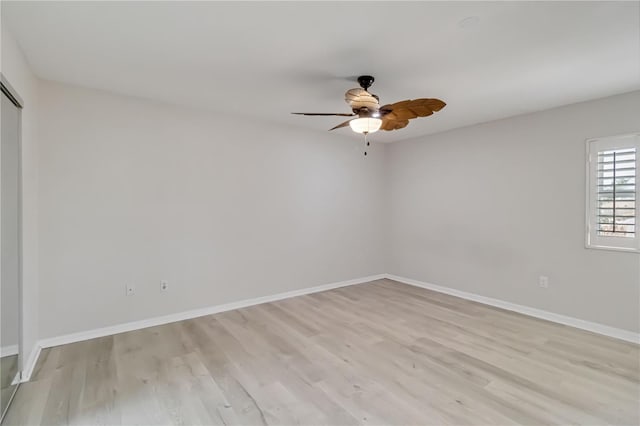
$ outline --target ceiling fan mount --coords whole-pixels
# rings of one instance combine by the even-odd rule
[[[357,78],[357,80],[360,86],[365,90],[366,90],[372,85],[375,80],[373,76],[367,75],[362,75]]]

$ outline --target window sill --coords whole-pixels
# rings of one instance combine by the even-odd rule
[[[608,251],[625,252],[632,253],[640,253],[640,249],[631,247],[632,248],[624,247],[616,247],[608,246],[596,245],[586,244],[585,247],[587,249],[605,250]]]

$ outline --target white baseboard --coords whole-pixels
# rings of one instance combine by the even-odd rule
[[[596,333],[633,343],[640,344],[640,333],[637,333],[592,322],[550,312],[501,300],[475,294],[433,284],[389,274],[385,274],[386,278],[402,283],[443,293],[492,306],[561,324]]]
[[[39,358],[42,347],[38,341],[34,347],[29,355],[29,356],[23,366],[23,369],[21,377],[21,382],[28,382],[30,379],[37,362]]]
[[[367,282],[385,278],[386,274],[381,274],[333,283],[266,296],[238,301],[225,304],[181,312],[173,314],[136,321],[90,330],[40,340],[39,344],[42,349],[116,334],[165,324],[194,318],[213,314],[294,297]]]
[[[634,343],[640,343],[640,334],[608,326],[500,300],[416,280],[389,274],[381,274],[328,284],[261,297],[198,309],[95,329],[40,340],[33,350],[24,366],[22,378],[23,382],[29,381],[42,349],[146,328],[218,313],[289,298],[382,279],[387,279],[443,293],[539,318]]]

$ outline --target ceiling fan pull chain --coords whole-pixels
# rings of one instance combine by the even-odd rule
[[[365,140],[366,147],[368,147],[370,144],[368,140],[368,132],[363,132],[364,136],[364,140]],[[367,151],[365,147],[364,155],[367,156]]]

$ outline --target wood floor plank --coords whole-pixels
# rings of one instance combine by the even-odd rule
[[[640,421],[640,347],[634,344],[388,280],[380,280],[155,327],[43,350],[30,382],[21,385],[3,425],[241,425],[480,425],[601,424],[638,425]]]

